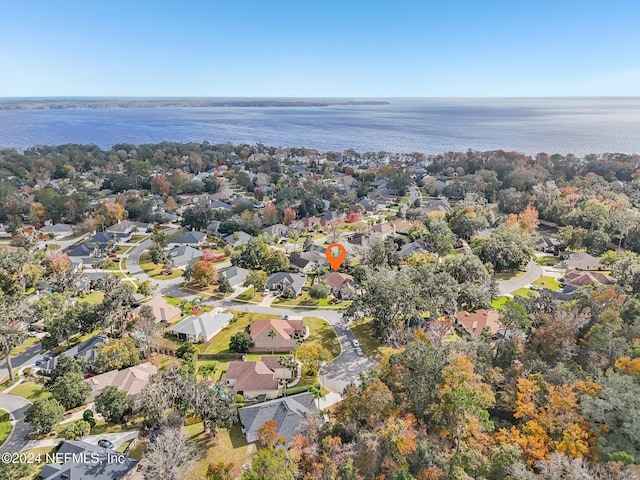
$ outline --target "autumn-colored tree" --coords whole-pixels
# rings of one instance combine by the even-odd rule
[[[213,285],[217,282],[218,278],[218,273],[215,266],[212,262],[202,261],[198,261],[195,265],[193,276],[193,284],[200,286],[205,287]]]
[[[256,188],[253,193],[258,202],[259,202],[263,201],[264,197],[264,194],[261,188]]]
[[[360,221],[361,218],[359,214],[354,212],[352,213],[350,213],[347,219],[347,223],[350,224],[352,224]]]
[[[531,234],[539,224],[538,215],[538,210],[534,206],[530,204],[523,211],[518,214],[510,214],[507,221],[506,220],[505,225],[510,226],[516,225],[523,230]]]
[[[173,197],[172,196],[168,196],[165,202],[165,206],[168,212],[174,212],[177,208],[177,203]]]
[[[42,203],[38,202],[35,202],[30,205],[29,214],[30,220],[35,224],[41,224],[46,218],[46,212],[44,207]]]
[[[273,203],[269,203],[262,211],[262,217],[265,225],[272,225],[276,223],[278,214],[276,207]]]
[[[310,376],[315,376],[323,363],[330,361],[332,357],[329,351],[319,343],[310,343],[306,342],[296,348],[295,353],[296,359],[302,363],[304,367],[304,373]]]
[[[162,195],[168,195],[170,190],[170,183],[165,175],[159,174],[161,175],[155,175],[151,180],[151,189],[152,193]]]
[[[442,379],[437,388],[438,401],[432,405],[436,417],[444,427],[443,434],[455,441],[457,454],[460,450],[462,441],[473,437],[480,438],[483,432],[492,428],[487,409],[495,403],[495,398],[490,386],[484,382],[481,376],[474,371],[474,365],[466,355],[457,355],[443,368]]]
[[[45,268],[48,273],[61,273],[65,271],[70,267],[71,263],[69,258],[66,254],[60,253],[49,253],[45,258],[43,264]]]
[[[284,209],[284,214],[283,223],[286,225],[290,225],[296,218],[296,213],[294,209],[289,207],[288,207]]]
[[[277,423],[275,419],[270,419],[265,422],[258,430],[258,440],[259,444],[265,447],[269,447],[274,448],[279,445],[282,445],[286,443],[286,439],[282,437],[279,437],[277,433],[278,427]]]
[[[123,206],[117,203],[109,202],[105,202],[100,205],[98,209],[98,214],[100,217],[100,222],[104,229],[105,228],[115,224],[119,221],[124,219],[124,213],[125,211]]]

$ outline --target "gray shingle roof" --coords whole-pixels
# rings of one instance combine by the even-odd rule
[[[283,437],[289,442],[300,430],[302,420],[306,417],[314,414],[317,410],[314,403],[313,397],[310,393],[306,392],[257,404],[252,406],[241,408],[238,411],[242,426],[242,430],[248,442],[253,442],[257,440],[258,436],[258,430],[267,420],[275,419],[277,426],[277,433],[278,437]]]
[[[211,338],[214,334],[226,326],[233,317],[233,314],[229,312],[208,312],[198,316],[189,316],[170,328],[170,331],[187,335],[192,335],[198,337],[203,337],[207,339]]]
[[[201,232],[195,231],[190,231],[192,232],[187,232],[180,236],[169,240],[169,244],[199,244],[206,236],[206,234]]]

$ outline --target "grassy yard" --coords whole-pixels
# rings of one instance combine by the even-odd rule
[[[130,239],[128,243],[132,243],[136,244],[141,242],[150,237],[147,235],[133,235]]]
[[[342,301],[336,304],[329,303],[333,297],[331,296],[321,299],[314,299],[309,296],[308,292],[303,292],[300,296],[294,299],[289,299],[278,297],[272,302],[272,306],[277,307],[304,307],[308,306],[327,307],[331,307],[344,308],[352,302]]]
[[[516,271],[514,272],[507,272],[495,274],[493,276],[494,279],[499,280],[514,280],[519,278],[526,274],[527,272]]]
[[[9,418],[9,412],[0,409],[0,445],[2,445],[9,435],[11,431],[12,427]]]
[[[561,290],[562,288],[560,284],[554,277],[547,276],[543,276],[532,282],[532,285],[536,285],[542,288],[546,288],[550,290],[557,291]]]
[[[536,263],[543,266],[552,266],[557,265],[560,261],[561,260],[557,257],[553,256],[540,256],[542,257],[537,257],[535,260]]]
[[[120,245],[121,246],[117,246],[117,247],[113,253],[117,254],[118,255],[123,255],[128,252],[131,247]]]
[[[15,356],[20,354],[27,350],[40,341],[40,339],[36,337],[27,337],[27,339],[20,345],[11,350],[11,356]]]
[[[241,467],[245,463],[250,463],[251,452],[256,450],[253,447],[250,451],[249,445],[242,434],[239,424],[236,424],[231,430],[220,429],[214,438],[208,433],[203,433],[202,422],[184,427],[188,437],[196,446],[201,455],[201,457],[195,465],[192,471],[200,477],[204,478],[209,464],[221,462],[226,463],[233,463],[233,469],[231,473],[231,478],[239,478],[243,475]]]
[[[384,346],[377,340],[373,336],[371,330],[370,320],[360,320],[352,323],[350,327],[354,335],[358,340],[363,351],[366,356],[379,360],[385,356],[398,350],[391,347]]]
[[[52,447],[42,447],[19,452],[22,454],[25,454],[29,456],[29,458],[33,457],[35,460],[39,459],[39,461],[35,461],[33,465],[31,465],[31,470],[29,476],[24,477],[20,480],[36,480],[40,478],[39,475],[40,472],[46,463],[46,454],[53,454],[57,447],[56,445]]]
[[[512,292],[511,293],[513,296],[530,297],[535,295],[535,291],[528,288],[523,287]]]
[[[154,279],[165,280],[176,278],[182,276],[182,270],[178,269],[173,269],[171,275],[165,275],[162,273],[166,268],[162,265],[157,265],[152,262],[149,253],[143,253],[140,258],[140,266],[142,270]]]
[[[44,386],[35,382],[25,381],[18,385],[10,391],[11,394],[19,396],[34,402],[37,400],[49,397],[51,396],[50,392],[44,388]]]
[[[505,304],[509,298],[509,297],[505,296],[501,296],[491,302],[491,307],[500,311],[503,309]]]
[[[255,294],[254,287],[251,287],[244,292],[236,297],[234,297],[238,300],[249,302],[260,303],[260,302],[263,298],[260,292],[256,293]]]
[[[340,354],[340,345],[334,331],[329,324],[329,323],[322,319],[314,317],[303,317],[304,323],[310,330],[310,335],[306,342],[315,343],[319,343],[329,350],[334,358]]]
[[[220,353],[231,353],[229,350],[229,343],[232,336],[242,331],[253,321],[273,318],[273,315],[239,312],[235,311],[234,314],[236,315],[237,321],[231,324],[219,333],[207,344],[196,345],[196,349],[201,353],[213,354]]]
[[[95,305],[101,303],[104,298],[104,293],[99,291],[94,292],[82,295],[77,299],[81,302],[89,303],[91,305]]]

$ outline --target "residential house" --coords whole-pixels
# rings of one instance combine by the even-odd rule
[[[331,290],[331,294],[335,297],[343,299],[351,299],[355,294],[355,284],[352,276],[339,272],[334,271],[316,278],[316,282],[323,281],[327,283]]]
[[[333,221],[344,220],[346,215],[342,213],[337,211],[328,211],[321,217],[320,222],[323,227],[327,225],[328,223]]]
[[[199,246],[204,242],[207,237],[207,234],[202,232],[196,231],[191,231],[183,234],[178,237],[169,240],[169,245],[188,246],[194,247]]]
[[[195,343],[200,342],[205,343],[211,340],[218,333],[228,326],[233,316],[233,314],[217,307],[213,311],[204,313],[198,316],[193,315],[185,318],[181,321],[170,328],[169,331],[177,336],[181,340]]]
[[[374,224],[371,228],[371,233],[376,235],[382,240],[394,236],[396,232],[395,227],[392,223],[383,223],[379,224]]]
[[[253,241],[254,237],[251,235],[243,231],[238,231],[233,234],[224,237],[223,240],[234,248],[238,248],[244,245],[247,245]]]
[[[422,253],[429,252],[429,250],[423,243],[416,241],[405,244],[401,247],[398,253],[401,258],[405,259],[414,254],[418,253]]]
[[[361,199],[356,203],[361,206],[365,213],[370,214],[374,214],[378,212],[378,202],[374,199],[368,198],[366,197]]]
[[[314,251],[307,252],[294,252],[289,257],[291,267],[292,267],[301,272],[307,273],[313,270],[319,266],[327,262],[326,257]]]
[[[182,312],[179,308],[169,304],[162,296],[156,296],[145,302],[145,303],[133,310],[134,316],[139,316],[139,312],[142,306],[147,305],[152,309],[156,322],[160,322],[168,324],[171,324],[179,320]]]
[[[134,408],[139,408],[140,402],[140,396],[143,389],[148,383],[151,377],[157,373],[158,371],[155,365],[149,362],[145,362],[122,370],[113,370],[88,378],[85,381],[92,387],[92,395],[95,395],[102,391],[108,386],[113,386],[130,395],[134,401]]]
[[[107,228],[105,232],[116,235],[121,238],[130,237],[132,233],[137,227],[137,223],[127,220],[122,220],[117,223]]]
[[[560,243],[556,238],[552,237],[544,236],[539,236],[535,249],[541,252],[550,253],[556,253],[559,251]]]
[[[52,235],[56,239],[58,239],[70,236],[74,234],[74,228],[72,225],[64,224],[49,224],[51,225],[46,225],[40,229],[39,234]]]
[[[51,463],[47,462],[37,477],[43,480],[72,480],[76,479],[87,480],[123,480],[132,478],[134,466],[139,462],[117,451],[90,444],[84,441],[64,440],[56,453],[56,458],[63,459],[63,463]]]
[[[407,234],[409,231],[414,225],[414,223],[403,219],[399,219],[392,222],[391,223],[393,224],[395,228],[395,232],[398,234]]]
[[[207,226],[207,231],[217,236],[221,222],[217,220],[212,220]]]
[[[101,344],[109,341],[108,337],[103,335],[98,335],[79,343],[60,354],[62,356],[77,358],[85,358],[87,362],[87,366],[92,369],[95,368],[97,357],[98,356],[97,347]],[[41,366],[41,370],[45,373],[51,373],[55,367],[58,357],[50,357],[50,360],[46,364]]]
[[[170,262],[171,265],[175,268],[183,268],[187,266],[192,260],[199,260],[202,258],[203,252],[190,246],[178,246],[166,253],[167,258]]]
[[[246,361],[231,361],[227,370],[221,378],[221,382],[232,390],[236,394],[242,395],[245,401],[254,400],[258,400],[262,401],[278,397],[279,392],[280,380],[275,377],[275,372],[262,361],[244,362]]]
[[[451,205],[446,197],[440,197],[437,199],[426,200],[422,203],[424,203],[424,208],[429,212],[441,212],[446,213],[451,210]]]
[[[70,257],[83,257],[87,258],[93,255],[94,251],[92,244],[88,243],[83,243],[73,247],[65,253]],[[93,262],[93,258],[87,262],[89,263]]]
[[[266,287],[270,290],[279,292],[279,294],[293,298],[297,297],[302,293],[302,289],[306,281],[306,275],[303,273],[278,272],[271,275],[267,280]]]
[[[218,200],[212,200],[210,204],[210,207],[215,210],[224,211],[231,211],[233,207],[232,206],[231,204]]]
[[[567,270],[601,270],[602,266],[600,262],[600,257],[596,257],[585,252],[570,253],[563,261],[561,265],[567,268]]]
[[[461,311],[457,312],[456,317],[456,322],[467,330],[471,335],[478,335],[486,328],[488,328],[492,335],[496,335],[503,327],[500,321],[500,313],[494,309],[488,310],[482,309],[472,313]]]
[[[569,285],[576,287],[584,286],[593,284],[608,285],[614,285],[616,282],[615,278],[603,273],[586,270],[567,270],[564,276],[565,282]]]
[[[238,411],[242,431],[248,442],[254,442],[258,440],[259,429],[269,420],[275,420],[276,426],[276,436],[290,442],[301,430],[304,419],[318,414],[318,410],[315,405],[313,396],[308,392],[297,394],[241,408]]]
[[[314,226],[320,224],[320,220],[318,217],[312,216],[310,217],[304,217],[299,221],[302,223],[302,227],[308,230],[310,230],[314,228]]]
[[[232,287],[236,288],[240,286],[244,283],[246,279],[249,274],[249,270],[239,267],[233,266],[221,272],[219,277],[227,279]]]
[[[261,231],[270,235],[277,238],[282,237],[286,237],[291,228],[283,224],[276,224],[262,229]]]
[[[299,339],[303,338],[305,334],[305,328],[302,320],[270,319],[252,322],[249,326],[249,332],[255,344],[250,350],[252,352],[290,352],[297,344]]]

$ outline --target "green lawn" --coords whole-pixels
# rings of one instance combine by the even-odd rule
[[[491,302],[491,307],[500,311],[503,309],[505,304],[509,298],[509,297],[505,296],[501,296]]]
[[[11,356],[15,356],[20,354],[27,350],[40,341],[40,339],[36,337],[27,337],[27,339],[20,345],[11,350]]]
[[[117,246],[117,247],[113,253],[117,254],[118,255],[122,255],[128,252],[131,247],[120,245],[121,246]]]
[[[535,295],[535,291],[528,288],[523,287],[512,292],[511,293],[513,296],[530,297]]]
[[[147,235],[133,235],[129,241],[128,243],[139,243],[150,237]]]
[[[18,385],[10,391],[11,394],[19,396],[27,399],[33,402],[40,399],[46,398],[51,396],[50,392],[44,388],[44,386],[35,382],[25,381]]]
[[[140,266],[142,270],[154,279],[165,280],[176,278],[182,276],[182,270],[178,269],[173,269],[171,275],[164,275],[162,272],[167,269],[162,265],[157,265],[152,262],[149,253],[143,253],[140,258]]]
[[[101,303],[104,298],[104,293],[99,291],[98,291],[82,295],[77,299],[81,302],[89,303],[91,305],[95,305]]]
[[[249,445],[241,431],[239,422],[231,430],[220,429],[214,438],[208,433],[202,433],[203,428],[202,423],[196,423],[185,427],[188,438],[196,445],[201,455],[191,472],[200,478],[204,478],[209,464],[221,462],[226,463],[233,463],[234,467],[231,473],[231,478],[241,478],[242,474],[241,466],[245,463],[250,463],[251,454],[249,450]]]
[[[300,296],[294,299],[290,299],[278,297],[272,302],[272,306],[277,307],[301,307],[305,306],[328,307],[344,308],[352,302],[344,301],[340,302],[337,304],[330,304],[331,296],[321,299],[314,299],[309,296],[308,292],[303,292]]]
[[[557,257],[553,256],[544,256],[540,257],[537,257],[535,260],[536,263],[543,266],[552,266],[557,265],[560,261],[561,260]]]
[[[196,345],[196,349],[201,353],[213,354],[220,353],[231,353],[228,348],[229,346],[230,338],[237,333],[242,331],[253,321],[272,318],[275,316],[264,314],[237,312],[232,312],[236,315],[237,321],[231,324],[219,333],[207,344]]]
[[[56,244],[47,244],[47,250],[53,251],[57,251],[58,250],[61,248],[60,245]]]
[[[516,271],[514,272],[507,272],[495,274],[493,276],[494,279],[499,280],[514,280],[519,278],[526,274],[527,272]]]
[[[304,342],[319,343],[329,350],[334,358],[340,354],[340,345],[334,331],[328,323],[322,319],[314,317],[303,317],[304,323],[310,330],[310,337]]]
[[[254,287],[251,287],[244,292],[236,297],[235,298],[239,300],[249,302],[260,303],[263,297],[262,297],[261,293],[257,293],[257,295],[254,291]]]
[[[371,358],[380,359],[384,356],[397,351],[397,350],[387,346],[382,345],[380,341],[374,338],[371,331],[370,320],[359,320],[351,324],[350,328],[354,335],[358,340],[365,355]]]
[[[2,445],[9,435],[11,431],[12,427],[9,418],[9,412],[4,410],[0,409],[0,445]]]
[[[532,285],[536,285],[542,288],[546,288],[550,290],[557,291],[561,290],[563,288],[558,281],[553,277],[547,276],[543,276],[532,282]]]

